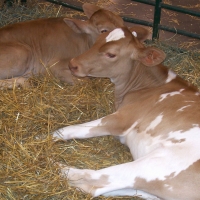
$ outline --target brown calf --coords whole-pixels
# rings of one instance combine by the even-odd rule
[[[0,86],[11,87],[14,82],[17,85],[22,84],[23,86],[24,81],[33,74],[38,74],[51,73],[56,77],[63,81],[71,83],[73,82],[71,73],[68,67],[70,59],[80,54],[89,49],[95,41],[98,35],[104,32],[112,30],[117,27],[122,27],[124,23],[120,17],[109,11],[91,4],[85,3],[82,8],[89,19],[88,21],[83,21],[76,19],[70,19],[61,17],[57,18],[40,19],[31,21],[23,22],[6,26],[0,29]]]
[[[70,67],[73,74],[80,77],[88,76],[101,77],[109,77],[115,85],[115,94],[116,112],[112,114],[97,120],[83,124],[65,127],[52,134],[55,139],[87,138],[108,135],[118,136],[121,142],[125,144],[129,147],[134,160],[135,161],[98,170],[80,169],[61,167],[62,174],[66,176],[69,180],[70,184],[94,196],[103,195],[107,196],[122,195],[138,195],[145,199],[186,200],[196,200],[200,199],[200,93],[193,87],[180,78],[172,71],[160,64],[165,58],[165,53],[155,47],[144,47],[137,38],[133,36],[129,30],[125,28],[118,28],[109,33],[102,34],[92,48],[83,54],[71,60]]]

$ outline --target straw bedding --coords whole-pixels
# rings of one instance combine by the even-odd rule
[[[101,79],[97,78],[87,79],[77,79],[77,84],[73,86],[62,83],[49,76],[44,77],[33,77],[29,80],[31,88],[14,88],[11,90],[0,90],[0,199],[5,200],[16,200],[21,199],[25,200],[38,199],[44,200],[63,199],[75,200],[86,199],[91,199],[91,196],[78,191],[68,185],[66,181],[59,177],[59,172],[57,167],[53,162],[59,162],[80,168],[98,169],[130,161],[132,160],[129,150],[112,137],[107,136],[85,140],[72,140],[65,142],[53,142],[51,136],[51,132],[61,127],[90,121],[112,113],[114,109],[113,102],[113,86],[108,79]],[[200,88],[200,56],[199,52],[190,52],[170,47],[159,42],[153,44],[150,40],[146,45],[155,45],[164,50],[167,54],[167,58],[165,64],[170,67],[181,76]],[[69,17],[81,17],[84,15],[47,3],[36,3],[31,2],[27,7],[15,6],[8,9],[3,6],[0,14],[1,26],[19,21],[41,17],[58,16],[65,14]],[[97,199],[139,199],[136,197],[110,198],[100,197],[96,198]]]

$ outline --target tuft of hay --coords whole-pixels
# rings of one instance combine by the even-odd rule
[[[0,111],[0,154],[1,158],[0,171],[0,199],[90,199],[91,195],[86,195],[68,186],[67,181],[60,178],[58,170],[54,163],[56,161],[81,168],[85,168],[98,169],[125,162],[131,161],[132,159],[128,149],[112,137],[105,137],[95,138],[88,140],[72,140],[65,142],[60,141],[55,143],[52,141],[51,132],[65,126],[84,122],[99,118],[113,112],[113,87],[108,79],[99,79],[77,80],[77,84],[73,86],[61,83],[49,77],[32,77],[29,81],[32,87],[27,89],[15,88],[12,90],[0,90],[0,100],[1,104]],[[96,199],[106,199],[103,196]],[[118,199],[116,198],[107,198],[110,199]]]
[[[100,169],[106,167],[132,161],[131,155],[128,149],[112,137],[107,136],[85,140],[76,140],[53,142],[51,132],[65,126],[82,123],[96,119],[112,113],[114,109],[113,102],[113,86],[108,79],[90,78],[92,79],[77,79],[77,84],[73,86],[59,82],[50,76],[44,77],[33,77],[29,79],[31,88],[14,88],[11,90],[0,90],[0,195],[0,199],[5,200],[16,200],[20,199],[27,200],[36,199],[40,200],[67,199],[71,200],[92,199],[90,195],[81,192],[72,187],[68,186],[67,181],[59,177],[59,172],[57,167],[53,162],[60,162],[69,166],[73,166],[80,168]],[[10,8],[3,7],[0,14],[1,26],[24,20],[34,19],[40,17],[64,16],[73,17],[83,17],[82,13],[75,12],[49,3],[37,3],[31,4],[27,7],[18,5]],[[160,42],[152,43],[150,40],[146,45],[154,45],[164,50],[167,54],[166,65],[171,68],[184,78],[200,88],[200,53],[185,51],[174,47],[170,47]],[[110,200],[123,199],[140,199],[136,197],[111,197],[107,198],[103,197],[93,198]]]

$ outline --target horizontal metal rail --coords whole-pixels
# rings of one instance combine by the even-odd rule
[[[192,15],[193,16],[200,17],[200,12],[194,11],[187,9],[186,9],[182,7],[169,5],[167,4],[165,4],[161,2],[160,4],[161,8],[162,8],[174,11],[179,12],[186,14]],[[149,5],[155,6],[155,1],[149,0],[131,0],[133,1],[140,2],[138,3],[143,3]]]
[[[158,28],[161,30],[167,31],[182,35],[198,39],[200,39],[200,35],[198,34],[192,33],[182,30],[166,26],[158,24]],[[133,18],[129,18],[129,17],[122,16],[123,20],[127,22],[138,24],[139,24],[147,26],[153,27],[153,23],[151,22],[146,21]],[[66,7],[79,11],[83,11],[83,9],[81,7],[66,3],[67,2],[64,2],[56,0],[46,0],[46,1]],[[147,2],[151,5],[155,5],[155,2],[149,0],[145,2]],[[137,1],[146,1],[144,0],[134,0]]]
[[[137,2],[146,4],[154,6],[154,15],[153,30],[152,39],[158,39],[159,37],[159,31],[160,29],[163,30],[176,33],[182,35],[198,39],[200,39],[200,35],[195,33],[188,32],[183,30],[177,29],[170,27],[164,26],[160,24],[161,12],[162,8],[178,12],[191,15],[193,16],[200,17],[200,12],[193,11],[191,10],[176,6],[174,6],[162,3],[162,0],[154,0],[156,1],[148,0],[131,0]]]
[[[193,33],[186,31],[178,29],[175,28],[162,25],[159,24],[158,26],[160,30],[162,30],[175,33],[178,34],[190,37],[198,39],[200,39],[200,35],[195,33]],[[146,21],[133,18],[123,17],[122,17],[124,21],[128,22],[142,25],[146,26],[153,27],[153,23],[151,22]]]
[[[83,13],[83,11],[82,7],[77,6],[69,4],[68,3],[56,0],[45,0],[47,1],[55,4],[62,5],[62,6],[70,8],[78,11],[82,11]]]

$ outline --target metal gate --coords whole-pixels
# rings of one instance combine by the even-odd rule
[[[159,30],[163,30],[175,33],[186,36],[198,39],[200,39],[200,34],[197,34],[182,30],[173,28],[174,27],[170,27],[162,25],[160,23],[162,8],[174,11],[191,15],[196,17],[200,17],[200,12],[193,11],[191,10],[176,6],[174,6],[162,3],[162,0],[131,0],[137,2],[146,4],[154,6],[154,18],[153,23],[151,22],[146,21],[133,18],[132,18],[121,16],[122,17],[124,21],[134,23],[143,25],[153,27],[153,30],[152,39],[158,39],[159,37]],[[79,7],[57,0],[46,0],[46,1],[57,4],[73,9],[80,11],[83,11],[81,7]]]
[[[159,37],[159,30],[162,30],[171,32],[190,37],[198,39],[200,39],[200,34],[193,33],[186,31],[178,29],[176,29],[173,27],[165,26],[161,24],[160,23],[162,8],[167,9],[173,11],[182,13],[197,17],[200,17],[200,12],[193,11],[191,10],[176,6],[174,6],[167,4],[165,4],[161,1],[163,0],[131,0],[133,1],[149,5],[154,6],[154,16],[153,23],[151,22],[146,21],[138,19],[121,16],[122,17],[124,21],[134,23],[152,27],[153,29],[152,39],[158,39]],[[59,0],[46,0],[46,1],[76,10],[81,11],[83,11],[82,8]],[[15,0],[5,0],[5,2],[10,3],[14,1]],[[21,0],[22,2],[26,2],[26,0]]]

